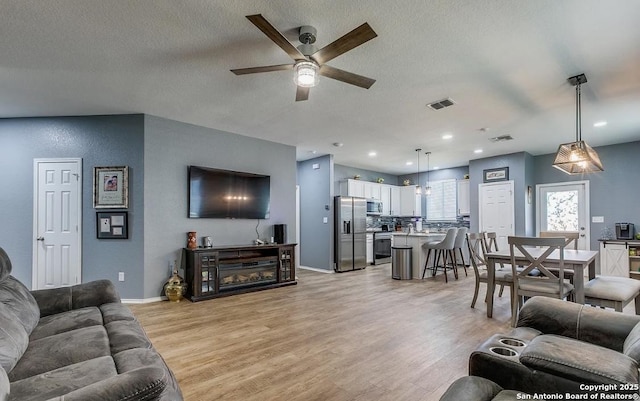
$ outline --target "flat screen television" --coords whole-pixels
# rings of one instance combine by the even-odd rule
[[[225,218],[248,219],[268,219],[270,212],[270,176],[195,166],[189,166],[188,170],[189,184],[189,218]]]

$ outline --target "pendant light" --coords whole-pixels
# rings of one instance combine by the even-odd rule
[[[603,171],[603,166],[595,150],[588,145],[581,137],[581,95],[580,86],[588,81],[584,73],[567,79],[571,85],[576,86],[576,142],[561,144],[558,149],[553,166],[570,175],[594,172]]]
[[[429,175],[429,166],[430,156],[431,152],[427,152],[425,153],[427,156],[427,180],[425,190],[425,194],[426,196],[430,196],[432,191],[430,184]]]
[[[417,179],[416,192],[417,196],[422,194],[420,180],[420,154],[422,150],[421,148],[417,148],[419,149],[415,149],[415,150],[417,154]]]

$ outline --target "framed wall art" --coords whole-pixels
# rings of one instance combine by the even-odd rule
[[[93,202],[94,208],[128,208],[128,166],[116,166],[114,167],[94,167],[93,192]]]
[[[128,239],[128,212],[97,212],[96,220],[97,222],[97,239]]]
[[[483,182],[486,183],[502,181],[506,181],[509,180],[509,167],[503,167],[501,168],[487,169],[483,170]]]

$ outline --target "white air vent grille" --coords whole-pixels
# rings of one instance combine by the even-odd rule
[[[509,135],[504,135],[500,136],[490,138],[488,139],[492,142],[501,142],[506,141],[513,140],[513,137]]]
[[[428,104],[428,107],[434,110],[438,110],[454,105],[455,103],[452,99],[448,98],[443,100],[442,100]]]

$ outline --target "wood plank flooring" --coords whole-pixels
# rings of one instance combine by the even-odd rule
[[[510,314],[508,288],[502,298],[496,298],[492,320],[487,318],[483,300],[486,286],[482,284],[475,310],[470,308],[475,278],[470,268],[468,278],[460,268],[460,279],[445,284],[442,274],[423,280],[392,280],[390,263],[359,271],[336,274],[328,274],[299,269],[297,285],[193,303],[186,300],[180,303],[159,302],[147,304],[129,305],[156,347],[176,375],[187,401],[230,400],[256,401],[273,400],[302,401],[366,401],[379,400],[400,401],[437,400],[454,379],[467,375],[468,356],[481,342],[494,333],[509,331]]]

